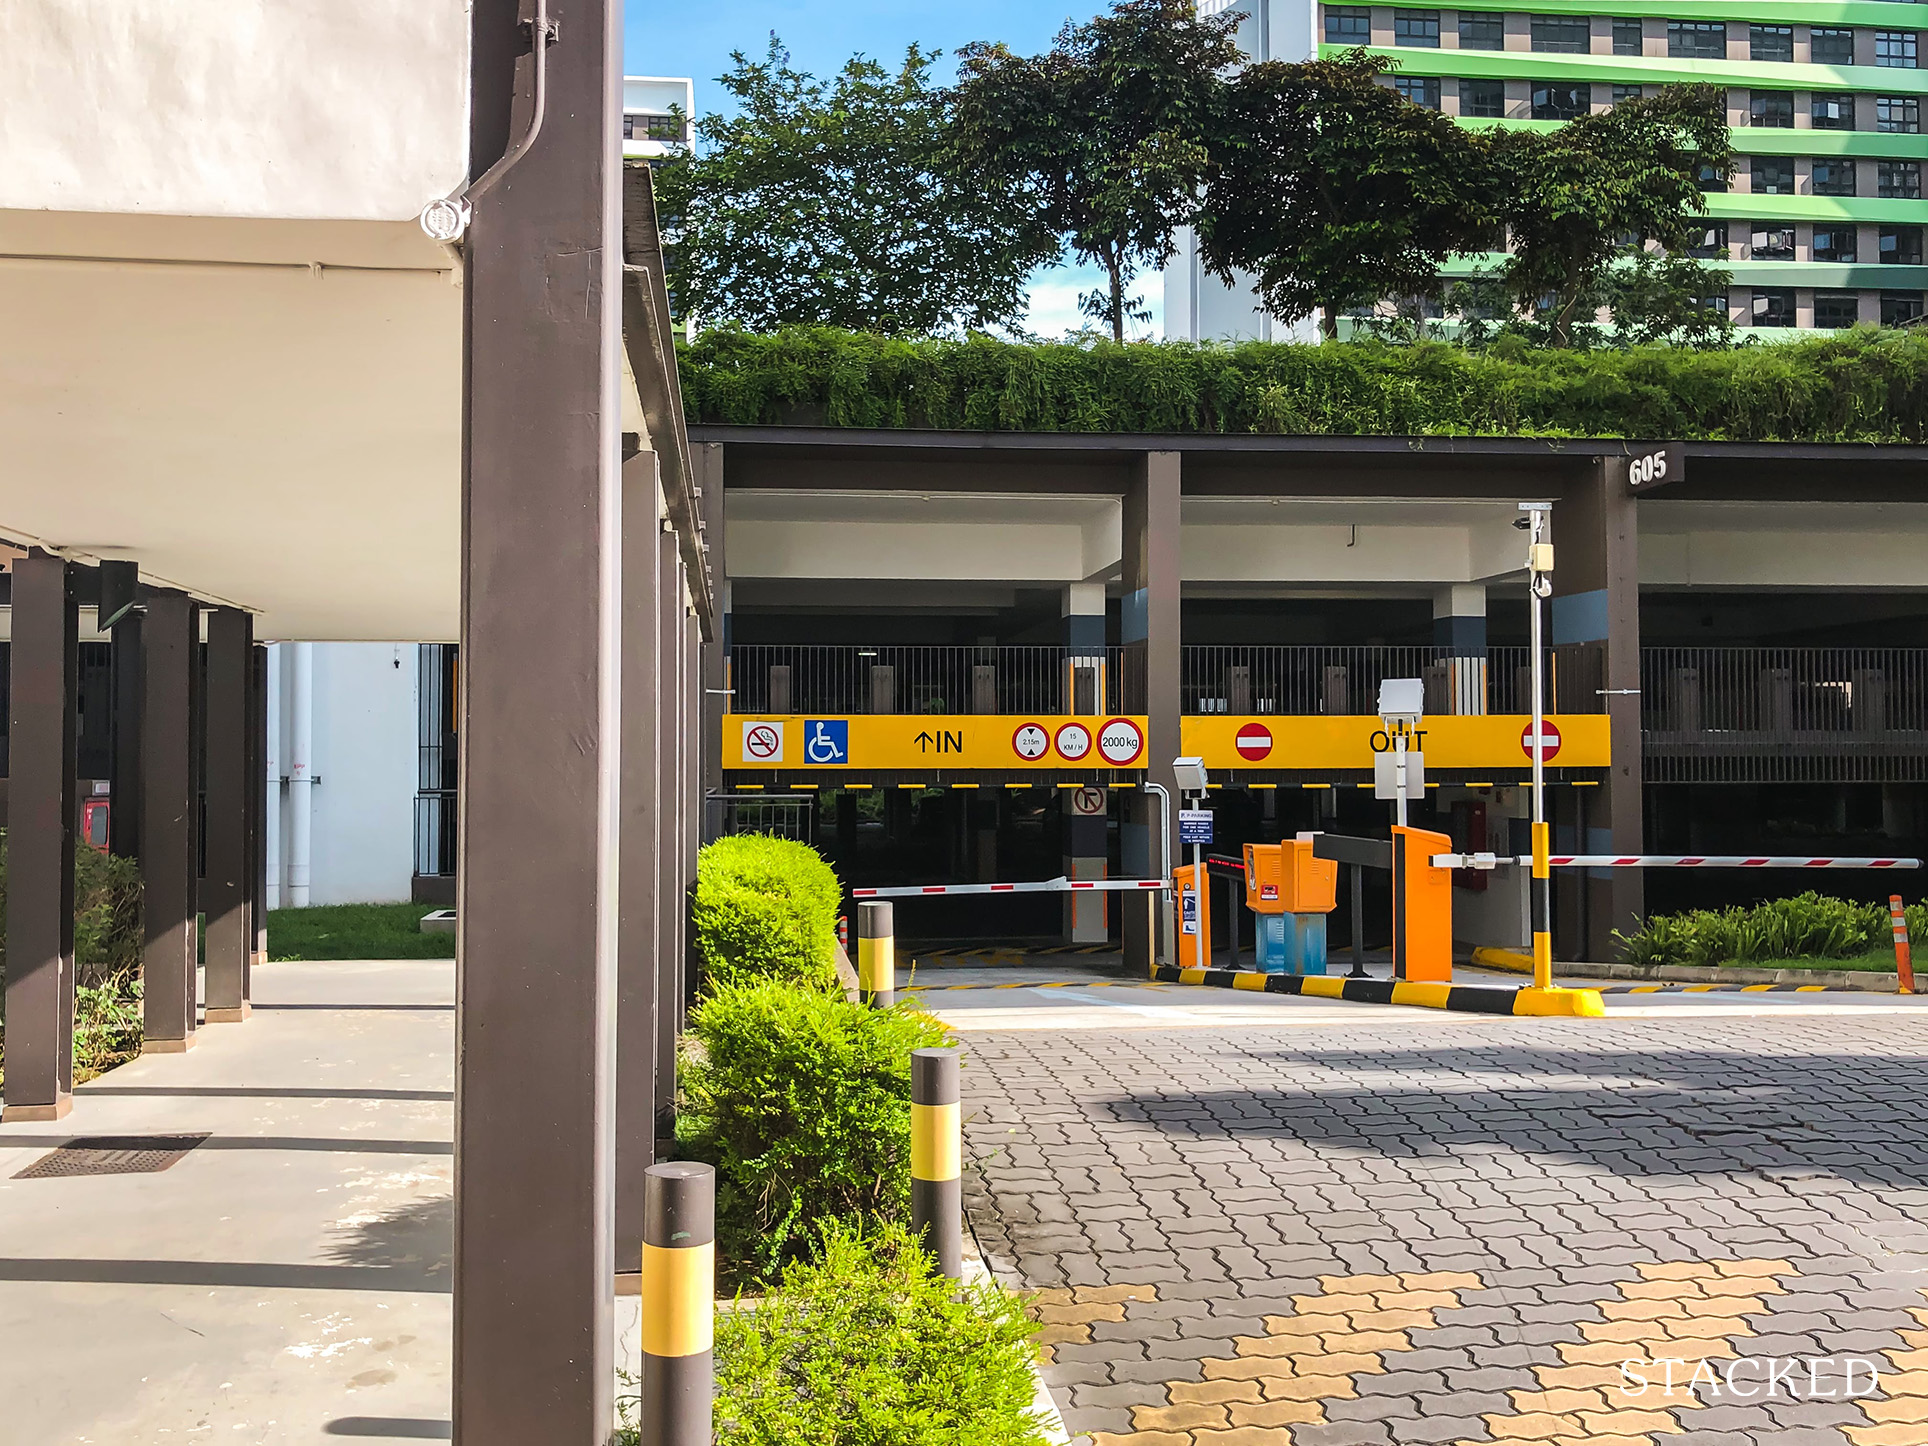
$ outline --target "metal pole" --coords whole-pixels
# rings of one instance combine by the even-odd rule
[[[1351,954],[1352,961],[1350,977],[1361,978],[1368,977],[1364,964],[1364,874],[1363,865],[1349,864],[1352,923]]]
[[[961,1103],[959,1054],[955,1048],[924,1048],[911,1051],[911,1157],[912,1231],[934,1258],[941,1274],[951,1279],[962,1280]]]
[[[1545,811],[1543,739],[1544,711],[1544,686],[1542,588],[1551,584],[1540,564],[1546,560],[1541,552],[1546,510],[1542,505],[1528,508],[1531,545],[1529,551],[1529,627],[1532,748],[1531,829],[1533,854],[1531,896],[1533,988],[1551,988],[1550,887],[1549,842]]]
[[[714,1168],[706,1164],[674,1162],[651,1165],[646,1174],[640,1285],[641,1326],[640,1439],[643,1446],[708,1446],[712,1438],[714,1295]]]
[[[1406,827],[1408,822],[1407,807],[1407,739],[1403,727],[1394,736],[1395,768],[1395,814],[1397,827]]]

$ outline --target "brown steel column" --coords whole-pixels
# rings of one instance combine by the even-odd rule
[[[195,726],[200,660],[200,609],[190,598],[176,594],[150,594],[143,626],[141,867],[143,880],[143,1051],[182,1052],[193,1045],[197,1018],[196,982],[198,889],[199,754]]]
[[[685,920],[693,920],[693,899],[705,810],[702,785],[703,644],[698,620],[694,612],[686,612],[683,622],[684,691],[682,721],[684,733],[683,762],[680,793],[683,806],[684,828],[682,838],[687,900]],[[694,926],[690,921],[684,956],[684,977],[681,981],[679,1027],[685,1022],[699,968],[695,955]]]
[[[1627,482],[1627,458],[1595,458],[1588,475],[1567,485],[1552,513],[1556,558],[1548,637],[1554,649],[1579,643],[1604,651],[1604,668],[1559,680],[1559,708],[1587,710],[1603,701],[1609,720],[1612,765],[1606,785],[1582,790],[1586,796],[1569,800],[1564,811],[1569,821],[1585,817],[1584,836],[1572,836],[1572,849],[1582,853],[1638,854],[1644,851],[1639,653],[1640,644],[1637,501]],[[1593,870],[1577,878],[1574,870],[1555,870],[1555,937],[1571,939],[1573,954],[1594,962],[1613,959],[1617,950],[1611,931],[1633,932],[1644,917],[1644,880],[1640,869]],[[1577,696],[1596,688],[1605,690],[1602,698]],[[1583,919],[1585,939],[1575,932]]]
[[[658,759],[657,863],[659,869],[657,983],[656,1107],[658,1137],[667,1138],[673,1133],[676,1080],[676,1041],[681,1025],[680,996],[685,928],[683,855],[678,843],[683,825],[680,783],[683,734],[681,700],[683,690],[681,628],[685,602],[681,563],[675,536],[666,530],[659,537],[657,634],[659,667],[659,692],[656,712]]]
[[[5,1106],[0,1118],[9,1121],[56,1121],[71,1109],[74,1013],[74,859],[76,746],[77,618],[71,565],[38,550],[13,562],[7,853]]]
[[[1171,791],[1171,810],[1162,859],[1175,859],[1177,795],[1172,760],[1180,754],[1180,581],[1181,458],[1177,452],[1149,452],[1140,459],[1123,499],[1121,642],[1128,651],[1128,664],[1143,681],[1147,726],[1146,777]],[[1148,878],[1162,857],[1154,841],[1158,812],[1155,798],[1140,790],[1128,801],[1122,863],[1126,874]],[[1169,897],[1146,893],[1142,901],[1123,900],[1123,933],[1127,969],[1140,970],[1153,958],[1164,913],[1170,913]]]
[[[266,645],[254,644],[249,651],[249,717],[248,726],[249,812],[248,867],[247,875],[250,954],[250,999],[252,967],[266,962],[266,817],[268,786],[265,774],[267,751],[267,704],[268,654]]]
[[[612,1279],[620,684],[620,221],[618,195],[621,12],[614,0],[572,0],[549,7],[558,34],[546,53],[546,116],[530,150],[479,200],[464,246],[465,381],[458,863],[458,984],[453,1336],[453,1437],[460,1446],[603,1446],[613,1423]],[[529,127],[536,61],[518,0],[476,0],[472,7],[471,175],[481,176]]]
[[[660,884],[659,629],[661,536],[657,453],[646,450],[627,460],[623,469],[623,739],[620,813],[616,1119],[616,1214],[615,1269],[619,1276],[640,1271],[647,1172],[656,1159],[657,1117],[658,960],[661,940],[658,916]]]
[[[713,639],[701,645],[703,693],[700,706],[699,755],[701,762],[698,808],[706,807],[701,800],[722,788],[721,742],[724,718],[731,705],[729,651],[732,635],[726,540],[724,466],[724,444],[706,443],[691,447],[692,466],[701,495],[699,501],[718,610]]]
[[[141,812],[140,735],[142,615],[138,608],[138,568],[134,563],[108,562],[100,565],[101,593],[97,624],[110,632],[110,672],[109,851],[116,856],[138,859]]]
[[[209,611],[206,661],[205,866],[202,905],[205,916],[205,1005],[207,1023],[243,1021],[250,1012],[250,967],[253,942],[253,922],[248,904],[250,785],[250,703],[249,672],[252,650],[252,617],[237,608],[217,608]]]

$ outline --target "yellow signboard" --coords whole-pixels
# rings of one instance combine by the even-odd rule
[[[957,715],[856,715],[840,717],[732,714],[724,717],[723,766],[730,769],[970,770],[975,769],[1137,769],[1145,767],[1146,721],[1143,716]]]
[[[1202,758],[1210,771],[1266,769],[1321,771],[1372,769],[1374,753],[1392,749],[1393,742],[1379,717],[1367,715],[1273,716],[1199,715],[1181,719],[1183,753]],[[1464,769],[1522,770],[1530,767],[1530,716],[1526,715],[1432,716],[1407,733],[1408,747],[1423,754],[1427,770]],[[1545,717],[1545,763],[1555,767],[1602,768],[1610,764],[1609,721],[1604,714],[1561,715]]]

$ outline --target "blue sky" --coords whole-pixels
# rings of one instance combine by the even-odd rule
[[[970,39],[1001,40],[1023,54],[1045,49],[1065,20],[1086,18],[1102,8],[1102,0],[968,0],[964,3],[933,4],[926,0],[688,0],[672,5],[629,0],[626,11],[626,72],[632,74],[692,77],[698,114],[716,107],[722,97],[713,79],[729,67],[732,50],[761,54],[773,29],[781,37],[797,68],[822,75],[832,73],[857,51],[885,60],[897,58],[912,42],[945,52],[938,74],[949,80],[949,56]],[[1037,274],[1031,288],[1030,329],[1051,336],[1079,324],[1074,297],[1097,284],[1095,269],[1059,267]],[[1156,275],[1140,279],[1139,290],[1153,310],[1154,331],[1162,308],[1162,289]]]

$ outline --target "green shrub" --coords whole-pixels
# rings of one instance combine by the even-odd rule
[[[835,988],[836,921],[843,893],[836,875],[814,850],[801,843],[757,834],[718,838],[700,854],[692,919],[706,987],[763,978],[783,979],[824,989]]]
[[[1888,945],[1892,938],[1890,912],[1885,905],[1844,900],[1809,892],[1794,897],[1717,911],[1703,910],[1649,917],[1632,936],[1615,931],[1628,962],[1643,965],[1711,966],[1802,959],[1830,960],[1854,958]],[[1906,909],[1911,939],[1921,939],[1928,924],[1928,908],[1914,904]]]
[[[143,1036],[142,981],[137,971],[127,970],[109,976],[97,985],[77,983],[74,1049],[74,1076],[76,1083],[92,1079],[139,1055]]]
[[[824,1225],[834,1221],[861,1226],[904,1219],[908,1212],[909,1056],[913,1049],[948,1043],[943,1026],[907,1005],[881,1011],[846,1002],[841,996],[775,981],[719,984],[692,1012],[689,1029],[695,1043],[683,1066],[684,1101],[678,1119],[679,1154],[717,1166],[719,1238],[726,1258],[745,1275],[772,1272],[784,1259],[806,1252]]]
[[[99,984],[119,974],[139,968],[142,954],[141,877],[137,861],[123,857],[107,855],[84,843],[75,844],[75,951],[77,978],[81,984]],[[4,978],[7,881],[7,855],[4,831],[0,831],[0,979]]]
[[[882,428],[924,427],[995,431],[1348,435],[1528,435],[1554,437],[1920,442],[1928,437],[1928,333],[1864,328],[1785,343],[1702,352],[1652,346],[1587,352],[1510,345],[1477,352],[1435,341],[1400,347],[1370,340],[1312,345],[1261,343],[1212,344],[1012,343],[977,334],[964,340],[908,340],[803,325],[760,335],[719,328],[678,349],[682,389],[690,422]]]
[[[958,1291],[899,1227],[886,1227],[867,1240],[844,1226],[825,1230],[815,1261],[795,1262],[784,1270],[781,1288],[760,1301],[720,1315],[716,1329],[716,1446],[1038,1446],[1044,1439],[1034,1405],[1034,1330],[1018,1300],[987,1281]]]

